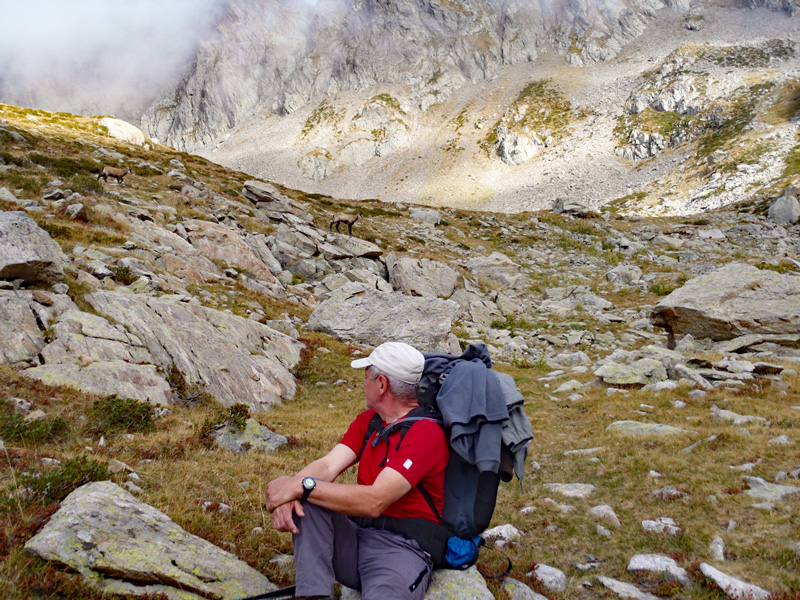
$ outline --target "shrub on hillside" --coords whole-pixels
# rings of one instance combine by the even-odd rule
[[[59,416],[33,420],[26,420],[22,414],[16,413],[10,402],[4,401],[0,407],[0,439],[9,442],[35,442],[51,440],[61,437],[69,431],[69,423]]]
[[[61,501],[75,489],[90,482],[106,480],[110,477],[107,464],[81,455],[65,460],[54,470],[35,473],[24,473],[19,478],[19,487],[28,491],[30,500],[44,504]]]
[[[145,402],[133,399],[120,398],[114,394],[107,397],[93,402],[88,412],[88,416],[90,423],[90,430],[102,434],[126,431],[150,431],[153,426],[153,406]]]

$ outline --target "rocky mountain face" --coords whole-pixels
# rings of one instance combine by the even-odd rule
[[[780,187],[794,182],[800,62],[794,2],[734,4],[715,2],[546,3],[509,1],[430,1],[319,3],[313,14],[279,2],[231,2],[213,37],[201,47],[193,69],[179,86],[158,99],[142,118],[142,127],[155,139],[249,173],[314,193],[511,212],[549,208],[562,190],[593,207],[618,200],[624,211],[654,214],[688,214],[738,202],[759,185]]]
[[[623,5],[583,2],[560,5],[535,2],[469,0],[457,3],[434,0],[405,0],[390,2],[363,0],[336,4],[321,2],[314,12],[272,0],[232,0],[214,35],[200,50],[193,70],[175,92],[156,102],[142,121],[149,134],[177,148],[193,151],[212,141],[259,110],[282,116],[293,112],[310,102],[347,91],[361,92],[377,85],[399,84],[415,92],[415,100],[424,111],[467,83],[488,79],[503,66],[533,61],[546,49],[558,49],[573,62],[605,60],[615,55],[627,41],[640,34],[657,9],[667,6],[687,8],[685,2],[636,1]]]

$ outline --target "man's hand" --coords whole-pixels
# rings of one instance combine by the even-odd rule
[[[299,531],[293,517],[293,513],[301,518],[305,516],[301,502],[297,501],[290,501],[276,508],[272,513],[272,520],[273,526],[277,531],[288,532],[295,534],[299,533]]]
[[[266,487],[267,507],[268,511],[272,512],[280,506],[292,501],[299,499],[302,495],[302,477],[298,475],[291,477],[285,476],[277,478],[269,482]]]

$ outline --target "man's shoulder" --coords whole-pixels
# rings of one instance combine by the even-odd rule
[[[431,444],[443,443],[447,443],[441,421],[433,418],[424,417],[417,420],[410,425],[409,434],[413,432],[414,434],[429,439]]]

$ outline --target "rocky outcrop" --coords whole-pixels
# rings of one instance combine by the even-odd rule
[[[263,411],[284,398],[293,398],[295,391],[295,380],[289,371],[299,360],[301,344],[288,336],[254,321],[177,300],[149,298],[135,295],[110,292],[98,292],[88,296],[87,300],[97,312],[116,322],[125,323],[127,329],[142,341],[156,364],[165,370],[175,365],[189,384],[201,384],[227,407],[238,402],[248,405],[253,411]]]
[[[389,274],[390,283],[399,291],[407,295],[431,298],[441,297],[446,299],[453,295],[458,278],[458,274],[455,270],[443,263],[424,258],[420,259],[397,255],[390,253],[386,258],[386,263]]]
[[[264,576],[231,554],[196,536],[187,533],[162,512],[137,500],[129,493],[111,482],[96,482],[84,486],[71,493],[46,525],[24,545],[27,551],[45,560],[54,561],[81,574],[89,584],[106,593],[136,596],[163,594],[173,600],[198,600],[210,598],[240,598],[277,589]]]
[[[690,280],[683,286],[658,302],[650,318],[654,325],[667,329],[673,336],[680,337],[690,334],[695,338],[710,338],[714,340],[726,340],[747,334],[800,334],[800,279],[740,263],[731,263],[706,275]]]
[[[17,211],[0,212],[0,279],[14,280],[19,279],[28,284],[44,283],[50,284],[64,280],[64,266],[66,258],[58,244],[25,213]]]
[[[577,64],[614,57],[625,42],[639,35],[653,16],[653,4],[638,0],[622,6],[581,3],[561,7],[557,16],[534,4],[490,4],[482,0],[471,0],[454,5],[421,1],[399,5],[374,2],[346,2],[342,10],[322,12],[315,20],[307,20],[303,5],[279,7],[270,3],[255,3],[238,0],[229,4],[210,39],[201,45],[192,70],[182,82],[153,103],[141,121],[146,132],[155,139],[181,149],[192,150],[210,142],[258,111],[285,116],[324,94],[367,89],[378,84],[399,84],[411,91],[415,104],[424,110],[444,100],[464,84],[489,78],[503,65],[531,62],[546,48],[555,48]],[[337,160],[353,164],[401,146],[409,133],[385,104],[367,102],[359,114],[370,136],[338,155]],[[530,145],[512,143],[509,155],[520,161]],[[317,176],[324,172],[314,166],[308,172]],[[602,31],[603,43],[593,39],[597,31]]]
[[[144,145],[146,141],[144,133],[137,127],[125,121],[110,117],[105,117],[99,120],[99,125],[107,129],[110,136],[116,139],[140,146]]]
[[[282,399],[293,398],[295,391],[295,382],[290,370],[299,360],[300,343],[285,335],[254,321],[179,300],[116,292],[97,292],[86,297],[97,315],[71,309],[52,320],[53,341],[39,348],[37,353],[45,363],[25,371],[26,376],[51,384],[69,385],[85,391],[105,395],[115,394],[159,404],[169,403],[174,397],[164,374],[175,368],[189,386],[200,386],[226,406],[242,402],[254,411],[264,411]],[[40,346],[43,339],[33,342],[33,350]]]
[[[308,327],[313,330],[325,332],[342,339],[348,339],[375,346],[389,340],[406,342],[424,352],[451,352],[449,337],[458,306],[455,302],[447,300],[409,297],[399,293],[383,293],[359,283],[349,283],[332,292],[327,299],[321,302],[309,318]]]

